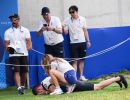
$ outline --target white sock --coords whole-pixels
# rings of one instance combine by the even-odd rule
[[[56,86],[56,89],[60,89],[60,86]]]
[[[26,87],[22,86],[20,87],[24,88]]]
[[[17,89],[19,89],[17,90],[21,89],[21,87],[20,85]]]

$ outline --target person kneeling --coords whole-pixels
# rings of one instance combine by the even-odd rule
[[[68,89],[67,93],[68,93],[72,92],[75,85],[77,81],[76,74],[76,73],[73,67],[65,60],[61,58],[53,57],[52,55],[48,54],[47,54],[43,57],[42,61],[42,65],[45,71],[51,78],[52,82],[55,86],[56,87],[54,91],[55,92],[50,93],[50,95],[54,95],[61,94],[63,93],[61,88],[60,87],[59,83],[60,84],[61,84],[65,86],[67,86],[67,91]]]

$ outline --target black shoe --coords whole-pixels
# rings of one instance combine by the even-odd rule
[[[116,81],[116,82],[120,87],[121,90],[122,88],[122,83],[120,81]]]
[[[128,88],[128,84],[124,76],[123,75],[119,75],[120,79],[120,82],[123,83],[124,87],[127,88]]]
[[[25,89],[22,85],[21,87],[21,93],[24,94],[25,93]]]

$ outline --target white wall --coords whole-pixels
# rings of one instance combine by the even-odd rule
[[[43,6],[47,6],[50,8],[52,15],[54,15],[60,17],[61,21],[62,21],[67,17],[69,16],[68,12],[68,8],[72,5],[77,5],[79,8],[79,14],[85,17],[87,22],[88,28],[102,27],[106,27],[123,26],[129,26],[130,24],[130,0],[18,0],[18,7],[19,13],[21,17],[21,24],[25,26],[31,30],[31,31],[35,31],[37,29],[39,20],[42,18],[41,15],[41,10]]]

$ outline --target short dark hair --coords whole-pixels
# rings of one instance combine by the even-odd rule
[[[72,10],[76,11],[77,13],[78,11],[78,7],[75,5],[73,5],[69,7],[69,11]]]
[[[32,87],[32,91],[33,95],[38,95],[37,88],[39,85],[36,85]]]

